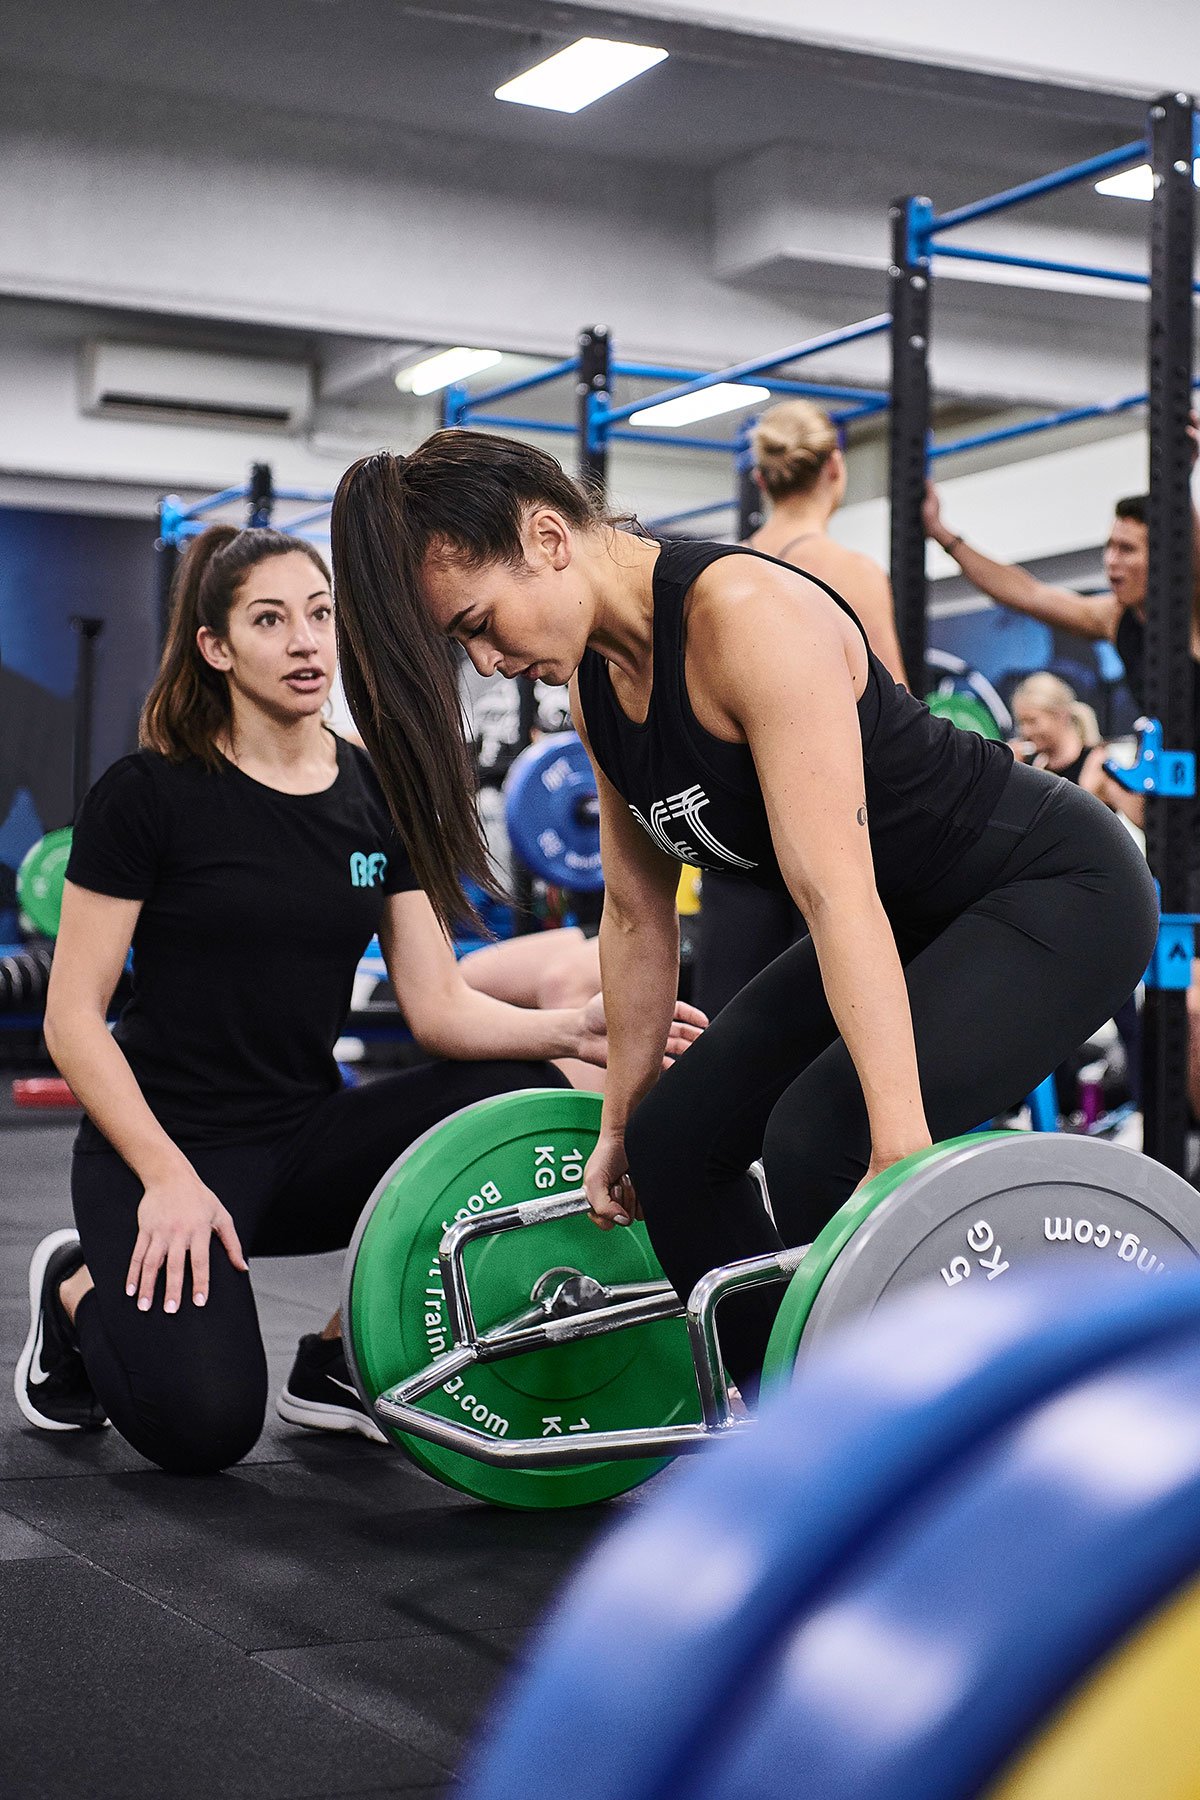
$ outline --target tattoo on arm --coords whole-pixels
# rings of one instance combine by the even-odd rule
[[[857,810],[856,816],[857,822],[860,827],[865,827],[868,822],[868,817],[865,802]]]

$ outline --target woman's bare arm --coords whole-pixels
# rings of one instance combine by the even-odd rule
[[[61,925],[51,970],[44,1027],[47,1046],[56,1065],[96,1126],[146,1185],[156,1178],[190,1164],[154,1116],[123,1053],[107,1028],[107,1011],[126,960],[142,903],[101,894],[65,883]]]
[[[142,903],[96,893],[69,882],[65,883],[61,924],[51,971],[44,1028],[47,1045],[55,1063],[92,1120],[142,1182],[144,1191],[138,1207],[138,1230],[125,1289],[143,1311],[151,1306],[160,1271],[164,1271],[163,1306],[170,1313],[182,1304],[184,1277],[190,1260],[193,1304],[205,1305],[209,1289],[211,1237],[215,1232],[235,1268],[245,1271],[246,1264],[234,1222],[219,1197],[201,1181],[191,1163],[154,1116],[123,1053],[107,1028],[106,1015],[130,946]]]

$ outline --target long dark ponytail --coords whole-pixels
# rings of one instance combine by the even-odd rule
[[[206,662],[197,645],[197,631],[204,626],[219,637],[225,636],[238,589],[251,570],[264,560],[297,551],[307,555],[328,584],[331,576],[319,552],[307,541],[277,530],[216,524],[192,539],[179,565],[172,584],[169,623],[158,672],[146,698],[140,719],[139,742],[176,762],[195,756],[215,770],[221,765],[215,742],[229,730],[232,713],[226,677]]]
[[[523,564],[522,527],[530,506],[551,505],[580,530],[605,521],[599,503],[573,483],[553,458],[521,442],[462,430],[436,432],[407,458],[380,452],[355,463],[342,478],[334,499],[331,522],[339,661],[346,696],[417,874],[441,922],[449,929],[472,911],[462,892],[463,876],[490,890],[495,884],[475,802],[476,778],[462,714],[453,649],[429,617],[422,595],[422,569],[432,547],[469,568]]]

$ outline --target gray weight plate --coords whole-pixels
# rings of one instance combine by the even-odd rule
[[[920,1168],[862,1223],[835,1259],[818,1292],[802,1336],[805,1349],[855,1315],[871,1311],[885,1296],[929,1284],[948,1295],[983,1289],[1020,1273],[1045,1273],[1062,1266],[1105,1267],[1144,1281],[1189,1266],[1200,1254],[1200,1194],[1182,1178],[1140,1153],[1093,1138],[1031,1133],[970,1142]]]

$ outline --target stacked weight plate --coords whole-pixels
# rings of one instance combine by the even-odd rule
[[[1113,1786],[1120,1765],[1103,1759],[1103,1694],[1129,1699],[1148,1668],[1177,1667],[1197,1624],[1188,1590],[1200,1565],[1200,1274],[1126,1281],[1076,1275],[1074,1280],[1007,1285],[948,1309],[941,1297],[916,1292],[881,1310],[807,1360],[799,1379],[764,1408],[759,1428],[672,1472],[641,1514],[610,1539],[568,1592],[478,1751],[468,1777],[468,1800],[550,1800],[568,1790],[576,1800],[638,1800],[685,1794],[699,1800],[761,1800],[811,1794],[825,1800],[949,1800],[996,1790],[1006,1800],[1074,1800],[1074,1791],[1028,1785],[1086,1769],[1088,1800],[1159,1790]]]
[[[21,862],[16,879],[18,902],[21,910],[37,931],[48,937],[57,937],[60,923],[65,875],[71,849],[72,831],[68,826],[47,833],[31,847]]]

